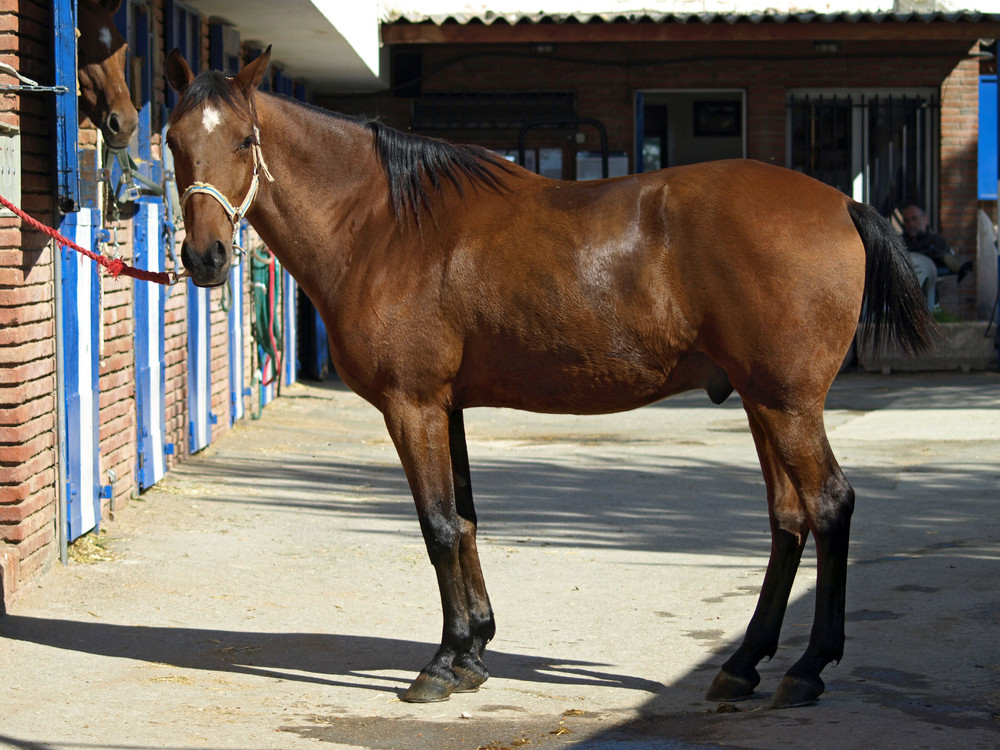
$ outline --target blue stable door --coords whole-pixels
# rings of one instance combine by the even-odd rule
[[[64,373],[63,386],[65,432],[66,496],[67,541],[71,541],[97,527],[100,520],[99,417],[99,336],[101,320],[100,283],[97,263],[69,247],[61,250],[61,336],[59,343]],[[83,209],[65,216],[60,228],[61,233],[83,248],[92,250],[97,246],[96,235],[100,228],[100,212],[95,209]]]
[[[245,317],[244,304],[245,276],[247,265],[245,251],[234,255],[229,277],[229,293],[230,305],[227,316],[229,361],[230,425],[245,416],[245,374],[244,345],[245,341],[244,330]],[[245,247],[248,230],[248,226],[245,221],[241,223],[239,241],[240,247]]]
[[[134,286],[137,423],[137,475],[140,489],[147,489],[163,478],[166,472],[165,383],[166,377],[165,336],[165,307],[168,288],[159,284],[135,280]],[[135,267],[154,272],[164,271],[165,261],[162,202],[155,200],[140,200],[133,222]]]
[[[188,317],[188,402],[189,424],[189,453],[196,453],[209,445],[212,437],[212,427],[215,417],[211,411],[211,339],[210,296],[209,289],[195,286],[189,279],[187,283],[188,303],[187,309]]]

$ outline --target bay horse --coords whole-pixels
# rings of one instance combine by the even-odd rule
[[[113,149],[121,149],[127,146],[138,123],[138,113],[132,101],[126,80],[126,41],[116,28],[113,18],[121,4],[121,0],[80,0],[78,7],[78,50],[77,54],[79,94],[79,117],[81,124],[88,119],[100,129],[108,146]]]
[[[381,411],[405,472],[444,608],[441,646],[402,696],[405,701],[431,702],[476,689],[488,678],[482,652],[496,631],[480,563],[462,410],[488,405],[552,413],[597,414],[633,409],[685,390],[702,388],[718,404],[736,390],[746,411],[766,485],[773,545],[760,596],[742,644],[722,666],[707,694],[710,700],[746,699],[760,682],[756,664],[775,653],[791,586],[809,532],[815,537],[818,567],[814,624],[805,654],[789,669],[772,697],[773,708],[811,703],[825,690],[820,671],[843,654],[848,540],[855,495],[831,451],[822,421],[825,398],[866,309],[863,337],[876,345],[893,341],[913,352],[932,345],[934,328],[898,234],[874,209],[800,173],[748,160],[718,161],[599,181],[566,183],[537,176],[480,147],[455,145],[319,109],[258,90],[271,48],[232,77],[209,71],[195,77],[177,49],[166,60],[167,81],[182,95],[167,129],[184,211],[183,263],[197,286],[223,285],[231,263],[233,229],[243,214],[295,278],[327,324],[333,361],[343,382]]]

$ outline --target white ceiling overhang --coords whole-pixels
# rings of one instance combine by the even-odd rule
[[[272,64],[282,68],[288,76],[303,81],[314,90],[326,92],[355,92],[375,90],[384,86],[380,81],[379,4],[373,0],[282,0],[278,2],[271,0],[185,0],[185,4],[199,12],[207,19],[226,23],[239,31],[242,42],[264,46],[272,45]]]

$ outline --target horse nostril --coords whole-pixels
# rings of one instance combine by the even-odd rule
[[[181,257],[182,263],[185,268],[190,271],[192,268],[192,257],[189,243],[185,240],[182,244]]]
[[[222,241],[216,241],[213,251],[215,264],[214,262],[215,267],[220,268],[224,266],[228,256],[226,248]]]
[[[108,118],[108,128],[111,132],[116,134],[121,132],[121,126],[118,114],[116,112],[112,112]]]

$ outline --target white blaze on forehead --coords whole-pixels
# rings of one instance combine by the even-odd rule
[[[99,32],[99,40],[110,53],[111,47],[112,37],[111,30],[107,27],[102,27]]]
[[[219,110],[212,106],[206,106],[203,111],[202,123],[207,133],[211,133],[221,122],[221,114]]]

